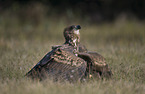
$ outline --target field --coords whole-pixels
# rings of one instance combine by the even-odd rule
[[[0,94],[144,94],[145,90],[145,23],[135,20],[127,20],[123,18],[120,18],[115,21],[116,22],[110,23],[92,24],[88,22],[76,20],[68,22],[64,19],[51,19],[49,18],[44,20],[38,24],[32,23],[28,21],[23,23],[18,21],[17,18],[1,16],[0,19]],[[91,51],[95,51],[99,53],[105,57],[107,62],[112,69],[114,74],[112,79],[106,80],[98,80],[92,81],[85,83],[77,83],[73,84],[67,83],[55,83],[50,80],[46,80],[41,82],[37,81],[33,81],[24,77],[25,73],[27,73],[47,52],[51,50],[51,45],[60,45],[64,43],[63,33],[62,35],[63,29],[68,26],[73,24],[79,24],[83,27],[80,31],[81,35],[81,42]]]

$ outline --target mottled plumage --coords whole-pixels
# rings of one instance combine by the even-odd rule
[[[79,29],[81,29],[82,28],[78,25],[73,25],[64,29],[65,44],[61,45],[52,46],[52,51],[49,52],[27,73],[26,76],[30,77],[34,79],[38,79],[42,80],[47,78],[47,77],[51,78],[56,81],[59,80],[63,81],[67,81],[74,82],[79,81],[85,78],[90,76],[96,79],[97,77],[104,76],[104,75],[111,76],[111,71],[106,63],[105,59],[99,54],[95,52],[89,52],[84,46],[80,44],[80,36]]]
[[[111,77],[112,73],[108,65],[109,64],[106,64],[105,58],[99,54],[95,52],[89,52],[85,53],[79,53],[78,56],[79,57],[83,59],[87,62],[87,66],[86,73],[88,77],[91,76],[91,78],[98,79],[96,78],[107,77]]]
[[[46,77],[52,78],[56,81],[57,80],[65,80],[63,81],[67,80],[72,82],[77,81],[82,78],[85,74],[86,69],[87,65],[87,62],[81,58],[77,57],[73,54],[73,48],[71,46],[65,45],[61,45],[63,46],[59,46],[52,49],[52,51],[45,55],[43,59],[26,74],[26,75],[31,77],[35,79],[37,79],[37,78],[42,80],[43,79],[48,78]]]
[[[66,80],[72,82],[76,81],[80,81],[81,78],[85,76],[86,69],[87,65],[87,62],[81,58],[79,57],[77,57],[79,49],[83,52],[86,50],[85,47],[79,44],[78,45],[80,37],[78,37],[79,35],[79,31],[80,27],[79,25],[77,26],[71,26],[67,28],[65,28],[64,32],[64,36],[66,40],[64,44],[62,45],[60,45],[52,46],[52,51],[48,52],[31,70],[25,75],[34,79],[38,79],[42,80],[48,77],[51,78],[56,81],[59,80],[65,81]]]

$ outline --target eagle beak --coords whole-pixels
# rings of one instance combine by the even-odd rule
[[[82,26],[78,25],[77,24],[76,29],[81,29],[81,27]]]

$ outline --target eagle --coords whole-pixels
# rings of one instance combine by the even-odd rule
[[[27,77],[31,77],[32,79],[36,79],[43,80],[49,78],[54,80],[55,81],[67,81],[72,82],[83,81],[90,78],[94,78],[95,79],[100,78],[105,76],[110,77],[111,77],[112,73],[108,65],[109,64],[106,64],[105,58],[99,54],[95,52],[91,52],[87,50],[85,46],[80,43],[80,34],[79,29],[80,31],[81,27],[80,25],[73,25],[65,28],[63,33],[65,40],[64,44],[52,46],[52,50],[45,55],[31,70],[27,73],[26,74]]]

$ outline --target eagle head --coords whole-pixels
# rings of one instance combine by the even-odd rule
[[[79,25],[71,25],[73,26],[66,27],[64,30],[64,35],[66,42],[64,43],[68,43],[72,45],[77,45],[75,44],[79,43],[80,38],[80,34],[79,29],[81,29],[81,26]]]

